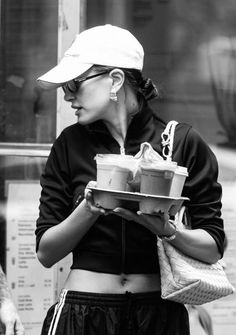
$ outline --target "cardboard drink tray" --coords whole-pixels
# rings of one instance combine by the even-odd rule
[[[135,210],[139,210],[146,214],[156,214],[160,211],[167,212],[171,215],[175,215],[179,210],[183,202],[190,199],[186,197],[173,197],[157,195],[152,195],[135,192],[121,191],[111,190],[94,187],[89,187],[93,192],[94,200],[96,205],[102,207],[106,209],[113,209],[117,207],[122,207]]]

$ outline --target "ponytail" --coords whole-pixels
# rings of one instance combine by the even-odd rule
[[[146,100],[150,100],[160,96],[157,88],[153,82],[150,78],[146,78],[148,79],[143,79],[139,86],[138,92],[139,92],[143,95]]]

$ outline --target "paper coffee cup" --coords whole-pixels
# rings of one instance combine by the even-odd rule
[[[141,164],[141,177],[140,192],[145,194],[165,196],[169,196],[172,181],[177,164],[175,162],[171,162],[161,161],[154,164]]]
[[[129,190],[128,182],[133,179],[133,173],[132,173],[134,166],[134,157],[129,155],[102,154],[98,154],[95,158],[97,165],[97,187],[104,189],[121,191],[125,191]]]
[[[173,197],[181,197],[182,192],[185,181],[188,176],[188,172],[186,167],[181,166],[177,166],[176,170],[175,171],[171,186],[170,191],[170,196]]]

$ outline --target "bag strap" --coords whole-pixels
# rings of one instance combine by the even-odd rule
[[[173,148],[174,140],[175,129],[178,123],[177,121],[171,120],[173,121],[169,121],[161,135],[162,141],[162,154],[164,158],[168,161],[171,161],[172,159]],[[175,224],[179,227],[183,227],[189,229],[191,226],[191,221],[189,216],[188,211],[185,206],[182,206],[179,211],[175,216]]]
[[[176,212],[175,219],[175,224],[180,228],[191,229],[191,221],[188,213],[188,209],[184,206],[183,205],[177,213]]]
[[[178,123],[177,121],[171,120],[173,121],[169,121],[165,129],[162,133],[161,136],[162,142],[162,154],[164,158],[168,161],[171,161],[172,159],[173,145],[174,141],[174,137],[175,129]]]

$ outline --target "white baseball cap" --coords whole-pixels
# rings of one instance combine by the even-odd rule
[[[100,65],[133,69],[142,70],[143,66],[144,53],[142,45],[139,42],[128,30],[108,24],[99,26],[88,29],[78,34],[70,47],[65,53],[59,64],[38,78],[40,86],[46,89],[58,87],[64,83],[78,77],[95,64]]]

